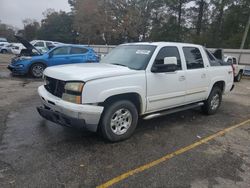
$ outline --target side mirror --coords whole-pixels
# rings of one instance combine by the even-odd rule
[[[48,56],[50,58],[54,57],[53,56],[53,53],[49,53]]]
[[[164,60],[164,64],[157,64],[153,65],[153,66],[151,70],[152,72],[157,73],[171,72],[175,72],[177,69],[177,58],[175,57],[165,57]]]
[[[165,57],[164,60],[164,64],[167,65],[176,65],[177,67],[177,58],[175,57]]]

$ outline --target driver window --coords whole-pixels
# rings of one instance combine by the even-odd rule
[[[177,59],[177,70],[182,70],[181,60],[180,57],[179,52],[177,48],[178,47],[171,46],[167,46],[169,47],[163,47],[159,52],[155,60],[155,64],[164,64],[164,58],[167,57],[176,57]]]
[[[68,55],[69,53],[69,47],[60,47],[58,48],[53,51],[53,55]]]

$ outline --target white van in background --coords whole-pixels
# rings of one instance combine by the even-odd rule
[[[46,49],[49,50],[55,47],[63,44],[63,43],[52,41],[38,40],[34,40],[30,42],[33,46],[40,50],[42,49]]]
[[[26,48],[22,45],[24,44],[18,43],[12,43],[11,52],[11,53],[15,55],[18,55],[22,52],[20,51]]]

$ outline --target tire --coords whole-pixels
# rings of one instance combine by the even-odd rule
[[[121,101],[117,101],[110,104],[104,111],[104,113],[102,117],[100,126],[101,132],[104,138],[112,142],[116,142],[121,141],[127,139],[132,135],[136,128],[138,120],[138,112],[134,104],[131,102],[127,100],[123,100]]]
[[[0,51],[2,52],[0,53],[6,54],[7,52],[8,51],[4,49]]]
[[[202,109],[204,113],[208,115],[212,115],[216,113],[218,110],[221,104],[222,100],[222,92],[220,88],[215,86],[212,90],[208,98],[204,103],[204,106],[202,106]]]
[[[31,66],[30,71],[30,75],[35,78],[41,78],[43,74],[44,69],[45,71],[46,66],[44,64],[40,63],[35,63]]]
[[[235,81],[238,82],[240,82],[242,78],[243,73],[240,71],[238,75],[235,77]]]

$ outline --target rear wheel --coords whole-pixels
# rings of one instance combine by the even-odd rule
[[[235,77],[235,81],[238,82],[240,82],[242,78],[243,74],[241,71],[240,71],[238,75]]]
[[[213,87],[213,88],[208,98],[204,103],[204,106],[202,106],[202,110],[208,115],[212,115],[216,113],[220,106],[222,101],[222,92],[220,88],[218,87]]]
[[[138,119],[138,113],[136,108],[134,104],[131,102],[127,100],[122,100],[124,101],[118,101],[114,102],[105,109],[101,122],[101,131],[103,136],[108,140],[112,142],[115,142],[124,140],[130,137],[133,133],[137,125]]]
[[[6,51],[8,50],[4,49],[0,51],[2,52],[0,53],[6,54],[8,52]]]
[[[41,78],[43,74],[43,72],[45,69],[46,68],[44,64],[40,63],[35,63],[31,66],[30,71],[31,76],[35,77],[36,78]]]

